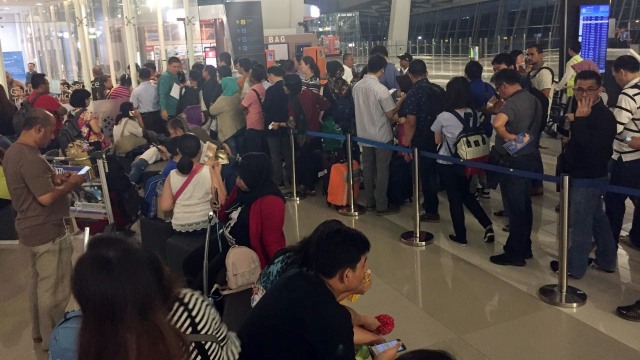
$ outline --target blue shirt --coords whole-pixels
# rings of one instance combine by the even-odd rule
[[[380,83],[382,84],[390,90],[393,89],[400,89],[397,81],[397,76],[400,76],[400,72],[397,69],[393,63],[387,63],[384,73],[380,79]]]
[[[491,98],[496,94],[496,90],[489,84],[485,82],[480,78],[470,80],[470,89],[473,97],[472,99],[473,101],[472,106],[474,110],[477,110],[484,107]]]
[[[144,81],[137,86],[131,93],[130,100],[133,104],[134,108],[138,109],[140,113],[154,112],[159,110],[159,99],[158,95],[157,86],[149,81]]]

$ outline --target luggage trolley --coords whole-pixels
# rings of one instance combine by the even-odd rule
[[[86,157],[72,157],[44,156],[58,174],[69,172],[78,172],[86,165],[91,166],[92,170],[88,172],[88,179],[80,188],[73,191],[71,195],[73,200],[73,203],[70,209],[70,213],[76,227],[75,219],[107,220],[108,224],[105,233],[110,228],[114,226],[114,217],[110,199],[106,176],[108,169],[106,161],[102,152],[96,152]]]

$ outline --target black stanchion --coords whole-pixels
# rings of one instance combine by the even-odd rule
[[[207,295],[208,289],[208,282],[209,254],[210,235],[212,222],[214,218],[213,212],[209,212],[208,217],[208,224],[206,232],[205,245],[205,249],[203,263],[203,293]]]
[[[567,308],[576,308],[585,304],[587,299],[587,294],[577,288],[567,285],[568,244],[569,232],[569,179],[569,175],[563,174],[562,179],[561,206],[561,217],[559,237],[559,262],[558,283],[545,285],[539,289],[539,295],[540,299],[549,304],[560,307]]]
[[[422,247],[433,241],[434,235],[428,232],[420,230],[420,220],[419,181],[419,153],[417,148],[413,148],[413,165],[414,169],[413,174],[413,194],[414,216],[414,230],[402,233],[400,241],[404,244],[417,247]]]
[[[345,207],[338,210],[339,215],[356,217],[364,213],[366,210],[360,206],[355,203],[355,198],[353,188],[354,184],[353,175],[352,143],[351,134],[347,132],[346,137],[347,168],[347,190],[349,205]]]

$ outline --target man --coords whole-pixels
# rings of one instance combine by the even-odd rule
[[[28,70],[26,74],[26,78],[25,83],[29,90],[31,90],[32,89],[31,84],[31,79],[33,75],[37,73],[35,63],[31,62],[29,63],[28,64]]]
[[[382,75],[380,78],[380,83],[384,85],[388,90],[395,89],[399,89],[399,86],[397,82],[397,77],[401,75],[393,63],[388,62],[388,52],[385,46],[379,45],[373,47],[370,51],[370,56],[379,55],[385,58],[387,62]]]
[[[72,252],[71,235],[65,222],[69,217],[69,193],[82,184],[85,180],[85,176],[68,173],[58,174],[54,170],[40,154],[40,149],[46,148],[54,137],[56,118],[44,109],[33,109],[26,116],[20,137],[6,152],[3,163],[7,183],[12,200],[13,206],[17,213],[16,228],[22,245],[28,248],[30,254],[31,278],[30,303],[32,323],[32,339],[42,350],[47,351],[53,327],[62,319],[71,294]]]
[[[520,75],[513,69],[504,69],[495,74],[495,85],[500,96],[505,102],[493,121],[493,126],[496,132],[495,149],[499,152],[505,163],[509,164],[511,168],[528,171],[535,170],[535,160],[540,156],[537,139],[539,132],[542,109],[538,100],[520,86]],[[514,176],[501,176],[499,183],[502,190],[502,196],[505,200],[510,227],[510,232],[504,249],[504,253],[496,256],[491,256],[490,261],[499,265],[507,265],[522,266],[526,265],[525,259],[531,258],[531,234],[533,217],[530,193],[531,189],[531,180],[526,178]],[[513,156],[508,153],[504,147],[506,142],[514,140],[522,133],[526,133],[529,142],[525,145]]]
[[[267,139],[271,157],[273,172],[273,179],[275,184],[282,188],[285,184],[282,168],[282,158],[285,162],[285,171],[287,175],[287,181],[290,181],[292,166],[292,161],[289,135],[286,126],[289,117],[288,110],[289,98],[284,89],[284,84],[283,79],[285,75],[285,71],[279,66],[272,66],[267,69],[268,80],[272,85],[267,89],[262,106],[267,134]]]
[[[403,110],[406,114],[405,131],[405,136],[401,144],[406,147],[417,147],[421,151],[437,153],[437,147],[435,141],[435,135],[431,128],[436,118],[444,109],[444,90],[439,86],[430,82],[427,78],[427,66],[423,60],[413,60],[407,70],[409,76],[414,86],[408,93],[404,102]],[[419,162],[420,170],[420,177],[424,200],[423,206],[425,213],[420,216],[420,221],[433,222],[440,222],[438,193],[439,187],[438,181],[437,164],[435,159],[421,157]],[[404,154],[406,160],[410,162],[411,154]]]
[[[351,83],[355,77],[354,74],[354,69],[353,69],[355,62],[354,57],[353,55],[349,53],[345,53],[343,56],[343,66],[344,68],[343,79],[347,81],[347,83],[351,84]]]
[[[252,310],[248,318],[238,333],[242,346],[240,360],[267,359],[299,360],[316,359],[353,360],[355,352],[353,341],[353,327],[350,312],[338,302],[345,299],[362,285],[367,271],[367,256],[371,246],[368,240],[360,231],[342,226],[328,232],[316,241],[314,249],[309,256],[309,261],[314,264],[312,269],[292,270],[280,279],[269,289]],[[398,345],[376,356],[377,360],[395,359]]]
[[[413,61],[413,57],[409,53],[405,53],[399,56],[398,56],[400,68],[400,75],[403,75],[408,74],[409,64]]]
[[[601,76],[597,71],[585,70],[576,75],[575,93],[578,104],[576,112],[567,115],[570,125],[570,138],[563,151],[562,158],[563,173],[570,175],[574,179],[589,179],[604,186],[609,183],[607,166],[612,153],[612,146],[616,132],[616,118],[600,98]],[[606,193],[600,188],[577,186],[571,188],[569,204],[570,217],[569,230],[568,271],[570,276],[578,279],[583,277],[590,262],[594,268],[612,274],[616,269],[617,245],[612,234],[610,224],[604,213],[602,196]],[[596,258],[592,260],[588,258],[594,242],[596,246]],[[550,265],[553,271],[557,271],[559,267],[558,261],[553,260]]]
[[[155,83],[157,79],[157,68],[155,62],[151,61],[149,61],[143,64],[143,68],[144,68],[148,69],[150,73],[149,78],[151,82],[155,84]]]
[[[384,75],[387,62],[382,55],[374,55],[369,58],[367,67],[368,73],[354,86],[352,91],[354,99],[357,132],[360,137],[384,143],[392,143],[391,123],[394,119],[402,103],[402,97],[396,106],[386,87],[380,83],[380,78]],[[396,205],[388,204],[387,191],[389,176],[389,166],[393,151],[374,147],[367,144],[361,144],[363,148],[363,162],[364,182],[367,190],[366,207],[370,209],[375,209],[380,216],[393,214],[399,212],[400,208]]]
[[[180,59],[176,57],[169,57],[167,64],[167,69],[160,77],[158,81],[158,93],[161,118],[165,121],[168,121],[168,119],[177,115],[177,112],[179,96],[174,96],[177,91],[172,90],[176,87],[179,87],[178,72],[182,67]]]
[[[159,134],[163,134],[168,135],[166,128],[166,123],[160,116],[160,110],[158,90],[157,86],[151,82],[152,73],[147,66],[141,68],[139,73],[140,83],[131,93],[130,99],[135,109],[139,111],[141,115],[145,129],[153,131]]]
[[[576,73],[572,66],[584,60],[580,57],[581,47],[581,42],[576,42],[570,46],[567,50],[570,57],[569,61],[567,62],[564,74],[562,78],[555,86],[555,91],[562,91],[566,86],[567,92],[567,96],[573,96],[573,90]]]
[[[250,80],[252,64],[250,59],[246,58],[239,58],[236,68],[240,76],[237,79],[237,83],[240,94],[241,99],[245,99],[244,98],[250,90],[252,85],[251,86]]]
[[[610,184],[615,185],[640,189],[640,134],[640,128],[636,122],[640,119],[640,63],[632,56],[626,55],[615,59],[613,66],[613,75],[616,81],[623,89],[619,97],[614,112],[617,123],[617,135],[613,145],[613,155],[610,165]],[[625,203],[627,196],[610,192],[605,195],[606,213],[609,219],[614,239],[619,239],[625,211]],[[629,234],[629,242],[632,247],[640,248],[640,214],[637,205],[634,211],[632,228]]]
[[[5,71],[6,82],[8,95],[11,101],[16,102],[21,100],[25,93],[26,89],[25,84],[13,78],[11,74],[7,71]]]
[[[218,68],[222,66],[227,66],[231,69],[232,73],[232,78],[237,79],[240,75],[234,67],[235,63],[232,60],[231,54],[227,52],[223,52],[219,54],[218,59],[218,65],[217,63]]]
[[[32,105],[33,108],[40,108],[49,112],[55,117],[56,123],[54,131],[54,135],[57,135],[63,123],[63,118],[69,111],[54,97],[50,95],[50,86],[45,74],[38,73],[33,75],[32,76],[31,81],[33,92],[29,95],[28,100]]]

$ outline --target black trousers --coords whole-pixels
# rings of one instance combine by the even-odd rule
[[[269,155],[266,133],[264,130],[246,129],[244,133],[244,153],[256,152],[260,152]]]
[[[159,111],[141,113],[142,120],[145,128],[145,130],[150,130],[155,132],[158,134],[163,134],[169,137],[169,133],[167,127],[167,122],[162,119]]]

